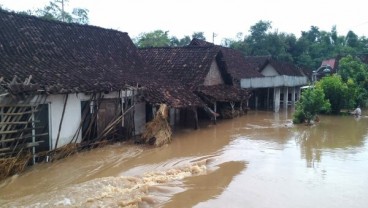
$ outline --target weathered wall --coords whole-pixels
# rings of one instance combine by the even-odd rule
[[[272,65],[268,64],[261,72],[264,76],[278,76],[279,74],[274,68]]]
[[[79,93],[77,94],[69,94],[65,109],[64,118],[61,128],[60,133],[59,139],[57,147],[60,147],[64,145],[69,143],[78,129],[81,121],[81,101],[85,101],[90,99],[90,95],[86,95],[83,93]],[[59,129],[65,98],[66,95],[50,95],[45,102],[49,103],[50,123],[50,144],[52,150],[55,146]],[[144,103],[136,105],[136,114],[135,125],[139,133],[144,128],[145,120],[145,107]],[[109,98],[119,98],[119,92],[112,92],[102,96],[106,99]],[[77,142],[81,142],[81,130],[77,136]],[[129,96],[133,93],[129,92],[126,94]],[[125,96],[124,91],[120,96]]]
[[[204,85],[209,86],[213,85],[224,84],[224,81],[221,75],[219,67],[216,62],[215,60],[214,60],[211,65],[211,67],[205,79],[204,84]]]

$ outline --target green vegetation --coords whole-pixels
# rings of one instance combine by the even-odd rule
[[[297,124],[305,122],[307,122],[309,125],[313,119],[314,120],[319,112],[323,111],[325,112],[329,112],[331,107],[330,103],[328,101],[325,97],[323,90],[319,87],[315,87],[317,88],[310,88],[305,90],[302,95],[298,103],[297,103],[295,112],[293,116],[293,123]]]
[[[303,66],[312,69],[317,69],[323,60],[341,55],[344,56],[349,54],[356,55],[354,54],[368,53],[368,39],[365,37],[358,37],[353,31],[349,31],[345,36],[338,35],[336,27],[332,27],[331,31],[321,31],[317,26],[311,26],[310,31],[301,31],[301,35],[298,39],[294,34],[289,34],[275,30],[276,31],[271,31],[273,25],[268,21],[260,21],[250,27],[249,34],[251,34],[246,36],[241,33],[239,33],[236,39],[226,39],[223,41],[223,45],[242,51],[246,56],[263,55],[272,56],[274,59],[291,62],[299,66]]]
[[[133,40],[136,46],[140,48],[151,47],[159,47],[180,46],[184,46],[189,44],[192,38],[198,38],[196,39],[206,40],[203,32],[194,32],[191,39],[189,36],[185,36],[181,39],[176,38],[178,37],[173,36],[169,36],[169,31],[155,30],[156,31],[145,33],[141,33],[138,37]]]
[[[300,101],[298,102],[294,116],[293,123],[299,123],[304,122],[306,119],[308,123],[319,113],[329,113],[328,109],[333,114],[340,114],[342,109],[352,109],[359,105],[366,108],[368,101],[368,66],[362,62],[359,58],[348,55],[339,61],[339,70],[337,75],[327,76],[323,78],[315,84],[315,89],[310,89],[304,92],[303,93]],[[323,97],[327,100],[323,102],[320,97],[314,94],[321,93],[317,91],[322,91]],[[313,102],[321,102],[322,108]],[[330,104],[330,108],[327,108],[326,101]]]
[[[49,4],[45,6],[41,9],[37,9],[34,11],[29,10],[25,11],[22,11],[16,12],[20,14],[34,15],[44,19],[50,20],[61,21],[69,23],[88,24],[89,20],[88,13],[90,12],[86,9],[80,8],[74,8],[73,7],[72,12],[68,12],[64,9],[69,0],[53,0],[49,2]],[[6,9],[1,7],[1,4],[0,6],[0,10],[8,10]]]
[[[334,114],[339,114],[341,109],[345,107],[354,107],[354,103],[349,103],[353,98],[354,95],[348,93],[349,91],[347,83],[343,82],[340,76],[332,75],[334,76],[329,76],[325,77],[318,82],[316,84],[316,88],[321,89],[323,90],[325,97],[329,102],[331,105],[331,113]]]

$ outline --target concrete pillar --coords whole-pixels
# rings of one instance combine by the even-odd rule
[[[297,96],[296,101],[300,100],[301,96],[301,88],[299,87],[297,87],[296,92],[296,98]]]
[[[281,91],[279,87],[275,87],[277,88],[274,88],[274,112],[279,112],[280,106],[280,91]]]
[[[296,87],[292,87],[291,93],[292,95],[291,99],[292,105],[295,105],[296,99]]]
[[[288,87],[284,87],[283,93],[283,97],[284,103],[283,104],[285,109],[287,109],[288,105]]]

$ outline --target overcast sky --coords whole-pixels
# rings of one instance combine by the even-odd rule
[[[299,38],[301,31],[308,31],[312,25],[317,26],[321,30],[330,31],[335,24],[339,35],[345,35],[350,29],[360,36],[368,36],[368,14],[366,1],[360,0],[351,0],[347,1],[333,0],[254,0],[250,1],[244,0],[70,0],[65,10],[70,11],[75,7],[89,9],[90,24],[126,32],[133,38],[144,32],[149,32],[159,29],[166,31],[171,35],[181,38],[194,32],[204,32],[207,40],[212,42],[212,33],[216,33],[215,43],[220,44],[223,38],[235,38],[237,33],[248,34],[249,28],[260,20],[272,21],[272,29],[280,32],[293,33]],[[49,0],[0,0],[0,4],[7,9],[18,11],[41,8],[49,2]]]

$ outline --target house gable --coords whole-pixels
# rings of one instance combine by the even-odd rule
[[[261,70],[261,74],[265,76],[276,76],[280,75],[276,70],[271,64],[267,64],[264,68],[265,69]]]
[[[221,75],[220,69],[218,65],[214,59],[211,64],[211,65],[210,69],[205,78],[204,85],[206,86],[210,86],[215,85],[224,84],[224,81],[222,76]]]

